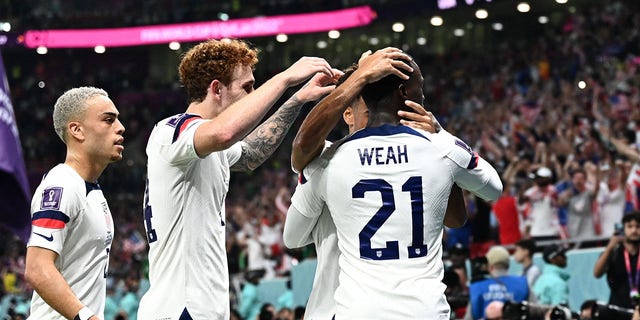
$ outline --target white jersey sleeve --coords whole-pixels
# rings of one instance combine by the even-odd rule
[[[79,206],[84,200],[74,184],[75,181],[57,179],[53,181],[45,177],[42,183],[43,187],[39,188],[34,195],[31,206],[32,216],[32,235],[27,243],[27,247],[35,246],[45,248],[54,251],[59,255],[62,251],[69,229],[67,226],[69,222],[76,219],[78,212],[82,212]]]
[[[230,166],[234,165],[241,158],[242,154],[242,149],[246,146],[247,146],[245,142],[241,141],[240,141],[232,145],[228,150],[227,148],[224,152]]]
[[[322,158],[321,154],[309,163],[299,174],[299,181],[295,191],[292,197],[292,203],[289,208],[284,228],[283,237],[286,246],[292,248],[303,246],[313,242],[311,234],[324,207],[324,202],[321,197],[316,197],[317,192],[314,188],[318,187],[322,180],[321,176],[324,168],[328,162]],[[325,147],[322,152],[324,152],[332,144],[325,140]],[[300,211],[296,206],[300,207],[304,211]],[[310,184],[309,179],[315,180]]]
[[[194,139],[195,133],[198,127],[203,124],[206,120],[201,119],[199,116],[191,114],[180,114],[170,118],[165,122],[161,122],[157,125],[166,125],[174,128],[171,141],[167,140],[158,141],[159,149],[158,155],[162,157],[167,163],[174,165],[180,165],[185,164],[194,159],[198,158],[194,144]]]
[[[308,218],[316,218],[321,214],[326,198],[326,187],[324,186],[326,183],[325,170],[328,160],[321,156],[315,159],[308,165],[304,168],[302,173],[300,173],[299,183],[291,199],[291,206],[295,208],[300,214]]]
[[[461,140],[447,133],[452,139],[446,156],[453,164],[452,169],[454,180],[461,188],[465,189],[486,200],[496,200],[502,192],[502,185],[499,174],[487,161],[482,158],[465,143]]]

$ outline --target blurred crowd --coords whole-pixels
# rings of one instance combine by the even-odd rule
[[[492,204],[467,195],[466,203],[470,218],[465,227],[447,230],[445,237],[445,276],[454,316],[463,316],[469,302],[472,270],[460,269],[466,258],[488,268],[489,249],[499,244],[513,253],[521,239],[569,243],[573,247],[585,246],[589,241],[601,246],[607,243],[626,213],[639,209],[640,171],[636,170],[640,128],[640,6],[634,1],[608,1],[566,15],[559,21],[548,25],[542,33],[498,43],[488,43],[482,52],[463,52],[452,48],[444,55],[427,54],[422,51],[414,55],[425,76],[426,107],[434,113],[446,129],[459,137],[497,168],[503,177],[504,195]],[[146,288],[146,241],[142,213],[142,196],[145,178],[145,143],[154,122],[184,109],[186,99],[175,81],[162,83],[150,79],[144,56],[133,56],[106,64],[79,58],[70,51],[61,54],[68,63],[61,63],[56,59],[4,59],[32,191],[46,170],[64,159],[63,146],[53,132],[51,115],[54,98],[73,85],[93,85],[107,89],[121,112],[121,118],[126,128],[124,161],[111,165],[101,179],[117,228],[111,256],[108,296],[107,319],[135,319],[138,300]],[[227,244],[233,308],[237,319],[300,319],[303,313],[303,306],[294,305],[290,289],[276,306],[256,299],[255,285],[261,280],[289,276],[291,267],[315,255],[313,246],[293,250],[285,248],[282,241],[283,222],[297,178],[290,168],[289,158],[291,141],[296,129],[295,124],[288,138],[267,163],[251,174],[233,174],[227,200]],[[27,313],[31,292],[23,278],[25,245],[4,231],[0,235],[0,274],[2,278],[0,315],[8,319],[19,319]],[[337,128],[335,136],[343,135],[345,128]],[[546,247],[538,245],[535,249],[546,254]],[[39,87],[38,80],[47,78],[47,82]],[[614,145],[615,140],[622,142],[625,148]]]

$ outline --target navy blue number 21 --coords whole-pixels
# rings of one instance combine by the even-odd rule
[[[398,241],[387,241],[385,247],[381,248],[371,248],[371,239],[377,231],[387,220],[396,209],[392,185],[382,179],[362,179],[352,189],[352,198],[364,198],[365,192],[379,192],[381,195],[382,205],[359,233],[360,251],[360,258],[376,260],[384,260],[399,259],[399,246]],[[412,241],[411,245],[407,247],[409,258],[414,258],[426,256],[427,252],[427,246],[423,243],[424,239],[423,226],[424,218],[422,186],[422,177],[416,176],[409,178],[402,186],[402,192],[409,192],[411,200],[412,216]]]
[[[149,192],[148,179],[147,179],[145,188],[144,201],[144,215],[145,225],[148,241],[150,243],[157,241],[157,235],[155,229],[153,229],[151,224],[152,212],[151,206],[149,204]]]

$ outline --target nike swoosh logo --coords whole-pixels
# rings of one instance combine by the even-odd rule
[[[42,234],[35,232],[33,233],[41,237],[50,242],[54,241],[53,240],[53,238],[52,234],[48,236],[48,237]]]

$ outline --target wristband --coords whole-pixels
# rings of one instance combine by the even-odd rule
[[[87,320],[93,316],[94,314],[94,312],[90,309],[88,307],[84,306],[78,313],[74,318],[74,320]]]

